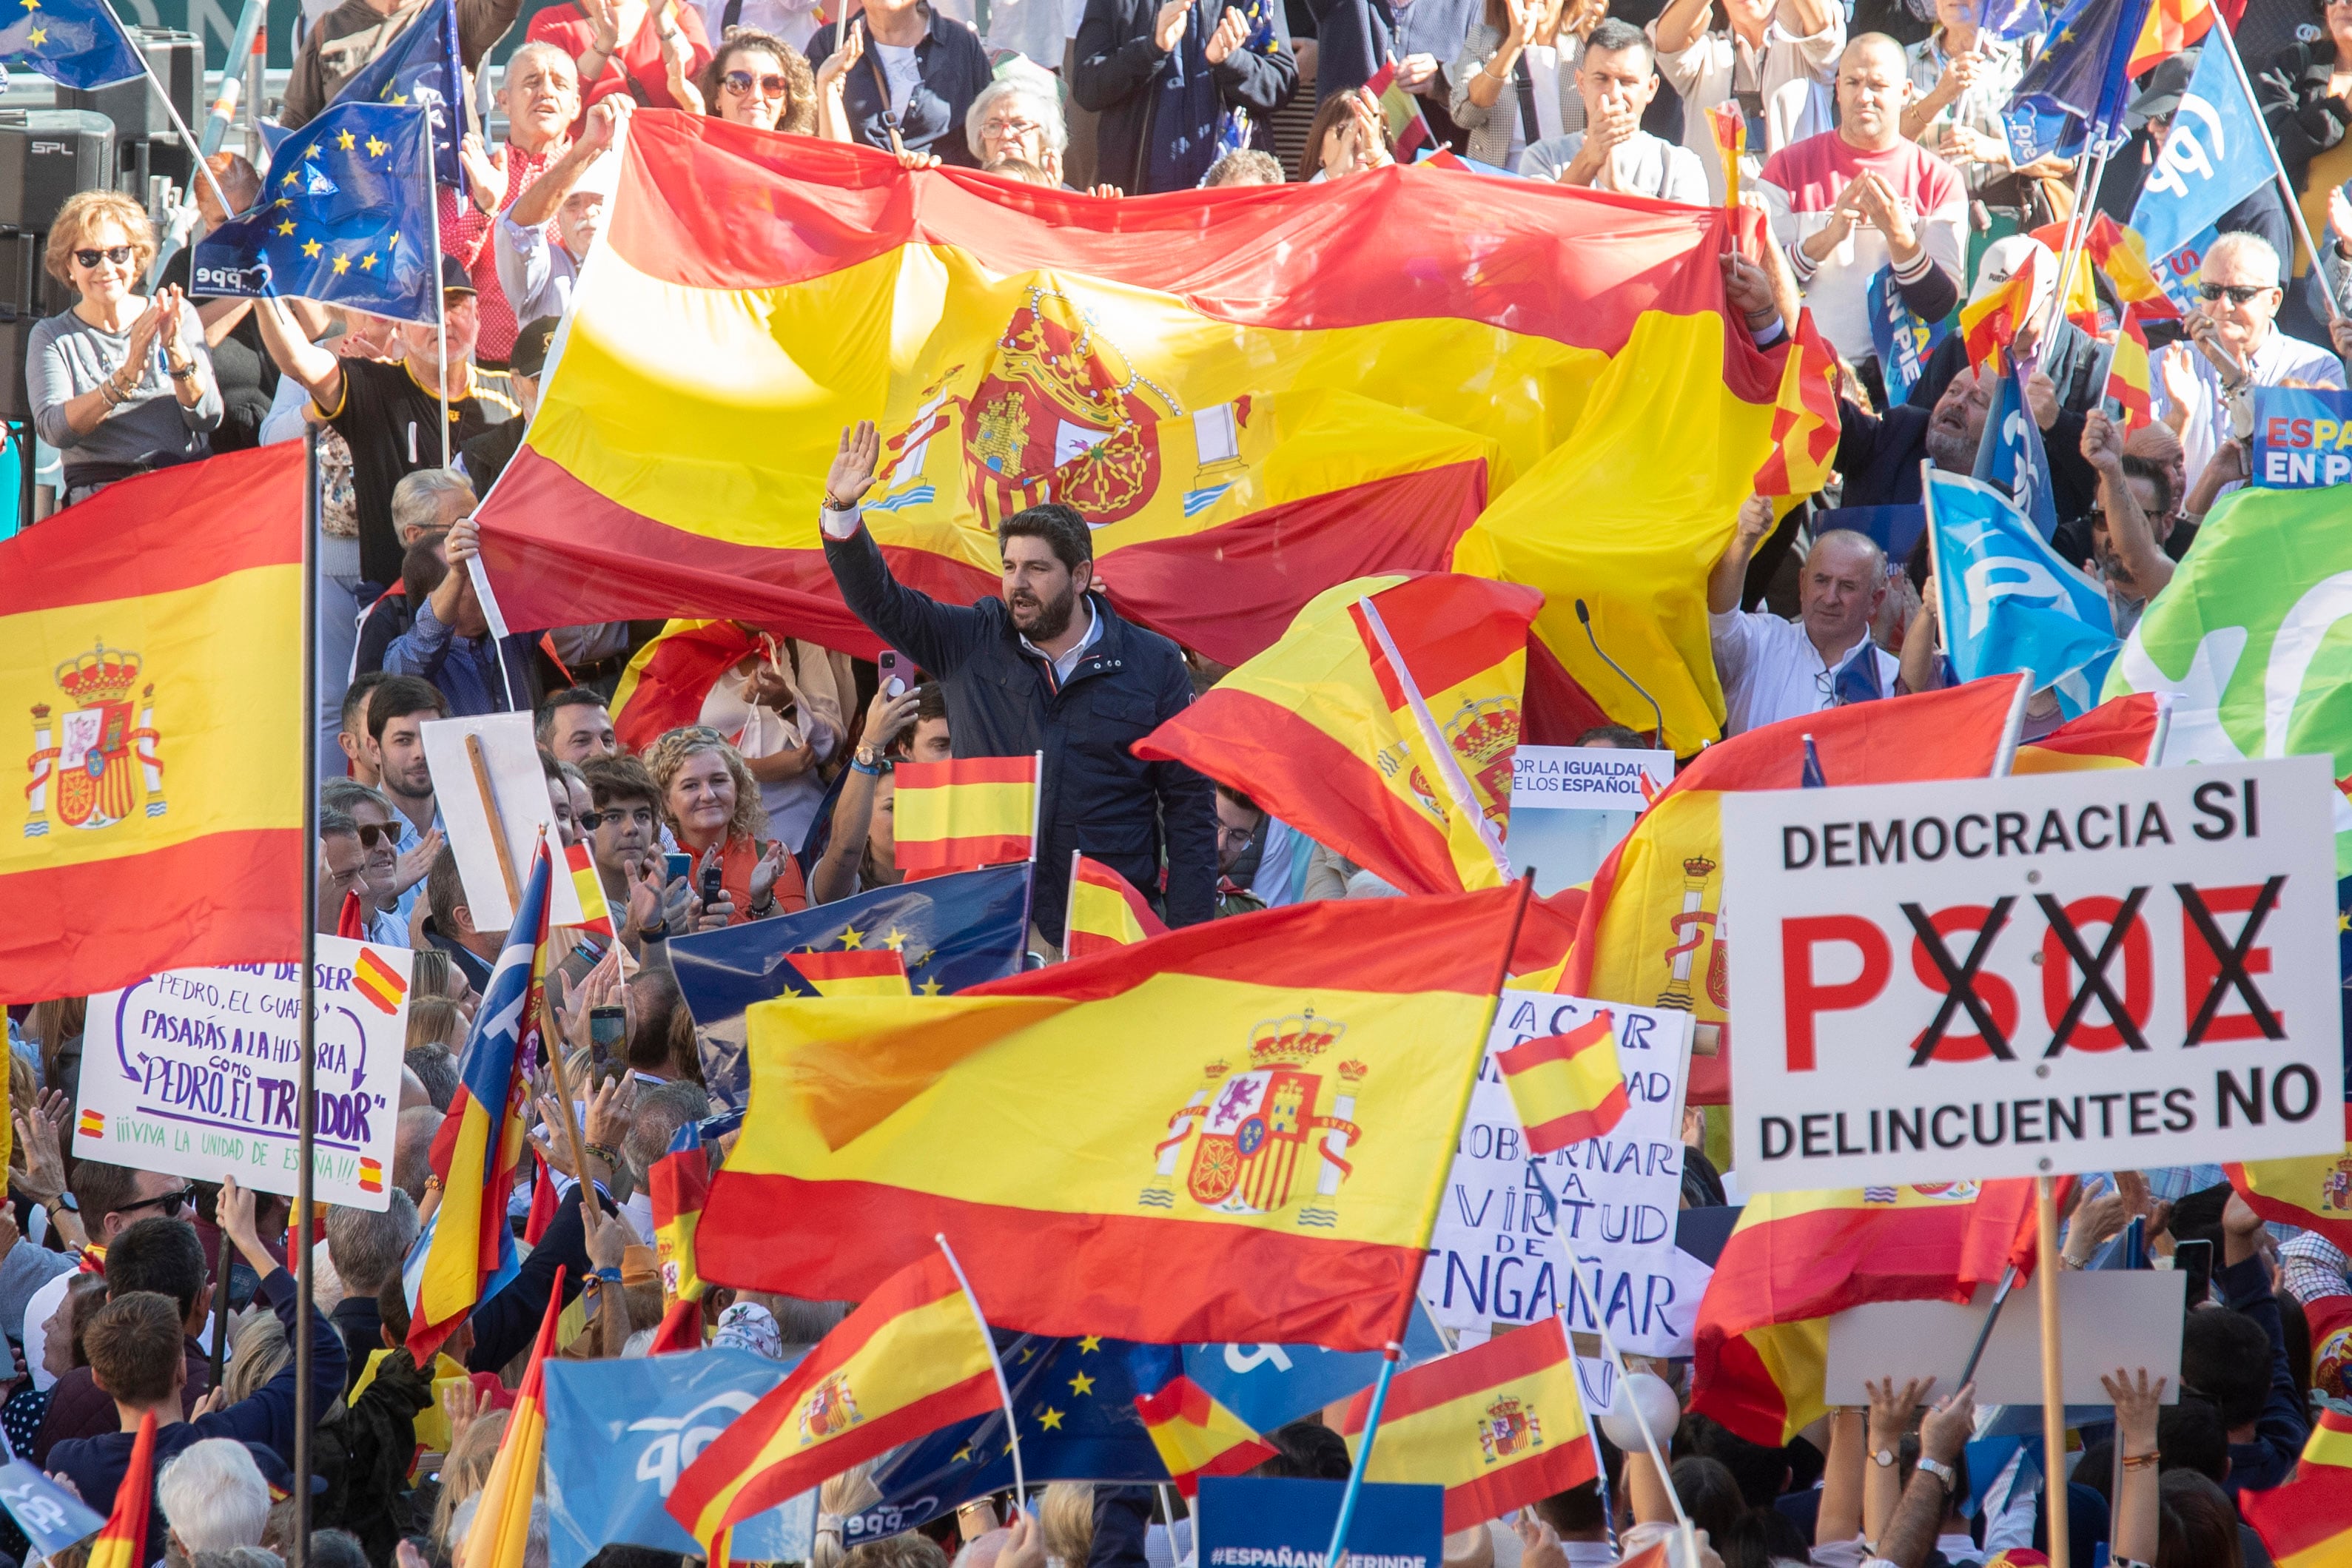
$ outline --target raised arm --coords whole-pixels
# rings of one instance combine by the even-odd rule
[[[872,421],[863,421],[845,432],[826,479],[821,524],[826,558],[848,608],[884,642],[911,656],[919,667],[935,675],[950,674],[988,632],[987,618],[971,607],[945,605],[897,581],[862,518],[858,504],[877,481],[882,444]]]
[[[2170,581],[2175,564],[2156,543],[2150,522],[2134,495],[2123,471],[2124,434],[2102,410],[2094,409],[2085,413],[2080,447],[2082,455],[2100,477],[2100,503],[2105,517],[2110,539],[2133,585],[2151,598]]]
[[[1710,573],[1708,580],[1708,608],[1713,614],[1723,614],[1738,609],[1748,564],[1775,523],[1771,500],[1762,496],[1752,496],[1742,505],[1734,536]]]
[[[528,229],[541,226],[551,221],[594,160],[617,143],[634,109],[634,102],[624,93],[602,99],[587,112],[585,132],[515,201],[508,215],[516,225]]]
[[[280,371],[300,384],[321,410],[338,409],[342,400],[344,379],[337,355],[302,336],[280,300],[273,298],[261,301],[255,311],[265,346]]]

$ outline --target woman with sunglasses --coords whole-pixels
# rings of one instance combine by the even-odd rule
[[[749,29],[738,29],[720,43],[696,81],[688,80],[689,49],[683,34],[674,28],[664,33],[662,41],[671,96],[688,110],[756,128],[803,135],[814,134],[817,124],[817,87],[806,57],[782,38]]]
[[[65,454],[65,502],[76,503],[123,477],[209,455],[207,434],[220,424],[224,408],[197,315],[175,286],[148,298],[135,291],[156,250],[153,230],[144,211],[130,197],[112,191],[89,191],[69,198],[55,219],[44,256],[47,271],[80,295],[74,307],[35,326],[26,351],[28,389],[39,436]]]

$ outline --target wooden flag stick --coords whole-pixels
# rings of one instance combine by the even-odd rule
[[[483,747],[478,734],[468,734],[465,738],[466,749],[485,815],[508,898],[510,916],[519,905],[521,890],[498,806]]]
[[[2044,1500],[2049,1560],[2055,1564],[2069,1562],[2067,1486],[2064,1466],[2065,1410],[2063,1394],[2059,1288],[2060,1260],[2057,1236],[2058,1227],[2053,1177],[2036,1177],[2037,1247],[2036,1283],[2039,1301],[2042,1357],[2045,1490]]]

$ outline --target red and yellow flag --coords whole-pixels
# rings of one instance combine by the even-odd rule
[[[151,1511],[154,1490],[153,1450],[156,1428],[155,1414],[151,1409],[142,1416],[128,1465],[118,1486],[107,1521],[90,1544],[86,1568],[145,1568],[148,1560]]]
[[[545,1312],[493,1464],[483,1484],[462,1557],[469,1568],[521,1568],[529,1538],[533,1501],[538,1490],[545,1431],[544,1364],[554,1347],[559,1321],[563,1314],[563,1266],[558,1265]]]
[[[2103,396],[2116,400],[2121,405],[2126,434],[2152,423],[2152,380],[2148,343],[2139,320],[2139,307],[2137,303],[2125,306]]]
[[[1444,1527],[1449,1532],[1494,1519],[1593,1479],[1598,1471],[1570,1345],[1560,1319],[1555,1314],[1476,1347],[1406,1370],[1393,1379],[1363,1474],[1367,1480],[1444,1485]],[[1369,1388],[1353,1397],[1342,1427],[1352,1449],[1359,1448],[1371,1395]]]
[[[720,1283],[832,1299],[861,1299],[947,1234],[996,1326],[1051,1335],[1102,1334],[1160,1344],[1220,1340],[1374,1349],[1395,1338],[1416,1286],[1523,894],[1515,888],[1410,901],[1323,902],[1236,916],[940,998],[793,998],[749,1009],[750,1107],[698,1233],[706,1270]],[[1043,1105],[1057,1106],[1054,1137],[1006,1136],[1006,1129],[1035,1126]]]
[[[678,1477],[666,1507],[707,1548],[729,1528],[900,1443],[999,1406],[992,1345],[971,1297],[964,1292],[946,1256],[937,1248],[883,1281],[776,1386],[728,1426]]]
[[[2319,1413],[2291,1479],[2267,1490],[2247,1490],[2240,1493],[2240,1506],[2245,1520],[2261,1537],[2277,1568],[2340,1568],[2352,1559],[2352,1416],[2325,1406]]]
[[[711,1187],[710,1155],[698,1141],[694,1146],[671,1152],[649,1167],[647,1184],[652,1209],[657,1265],[666,1305],[698,1301],[706,1287],[697,1267],[696,1236]]]
[[[2181,312],[2157,279],[2139,233],[2102,212],[2095,216],[2084,237],[2084,249],[2107,276],[2119,301],[2139,308],[2140,319],[2179,319]]]
[[[912,991],[902,952],[886,948],[784,954],[784,961],[823,996],[908,996]]]
[[[1168,932],[1169,928],[1151,910],[1144,896],[1115,871],[1074,851],[1064,956],[1073,959],[1129,946]]]
[[[1543,1155],[1610,1132],[1627,1110],[1628,1097],[1618,1059],[1612,1015],[1603,1010],[1569,1033],[1536,1038],[1497,1053],[1496,1062],[1517,1111],[1529,1153]]]
[[[2041,264],[2039,252],[2028,252],[2017,270],[1999,286],[1962,308],[1959,319],[1969,364],[1976,368],[1990,367],[1997,374],[2006,371],[2005,351],[2027,323],[2033,309]]]
[[[2011,767],[2014,774],[2132,768],[2149,765],[2158,727],[2158,706],[2154,694],[2137,693],[2109,699],[2035,741],[2020,745]]]
[[[1865,1302],[1899,1300],[1968,1301],[1976,1284],[1998,1280],[2008,1266],[2029,1267],[2034,1247],[2034,1197],[2031,1179],[1758,1195],[1749,1200],[1724,1249],[1696,1316],[1694,1408],[1748,1440],[1778,1448],[1828,1409],[1823,1393],[1829,1317]]]
[[[1574,516],[1549,498],[1506,518],[1498,572],[1547,591],[1578,582],[1597,608],[1638,580],[1585,569],[1650,543],[1659,523],[1727,530],[1770,436],[1782,352],[1760,352],[1724,308],[1728,213],[1400,165],[1344,181],[1229,196],[1188,191],[1106,204],[959,170],[900,171],[886,153],[654,110],[634,122],[610,225],[527,440],[483,514],[486,564],[513,625],[677,614],[736,617],[871,657],[879,644],[839,600],[817,530],[821,483],[845,425],[872,417],[884,432],[884,468],[865,516],[901,582],[956,603],[1000,592],[996,521],[1049,495],[1084,513],[1120,612],[1228,666],[1264,650],[1317,591],[1372,572],[1440,570],[1482,508],[1559,453]],[[1551,643],[1588,688],[1607,676],[1562,603]],[[1692,574],[1696,655],[1704,659],[1703,566]],[[677,377],[680,362],[729,367],[725,375]]]
[[[1736,209],[1739,206],[1741,160],[1746,151],[1746,119],[1739,104],[1735,101],[1713,106],[1707,110],[1708,120],[1723,172],[1726,207]]]
[[[1174,1485],[1186,1499],[1196,1496],[1201,1478],[1242,1475],[1278,1452],[1237,1416],[1192,1380],[1180,1374],[1153,1394],[1136,1396],[1135,1406]]]
[[[1838,361],[1821,335],[1809,310],[1800,310],[1793,345],[1787,356],[1772,427],[1775,444],[1754,475],[1754,492],[1780,500],[1809,495],[1824,481],[1835,453],[1842,427],[1837,392]]]
[[[2212,26],[2216,13],[2213,0],[2153,0],[2124,74],[2136,79],[2165,60],[2200,42]]]
[[[2228,1164],[2223,1168],[2233,1188],[2265,1221],[2315,1231],[2338,1249],[2352,1249],[2352,1125],[2347,1125],[2347,1146],[2335,1155]],[[2347,1111],[2347,1124],[2352,1124],[2352,1111]]]
[[[1391,58],[1368,80],[1365,89],[1376,101],[1383,115],[1393,156],[1402,162],[1412,163],[1420,149],[1435,143],[1436,139],[1421,110],[1416,97],[1397,83],[1398,64]]]
[[[1703,1037],[1692,1064],[1690,1096],[1694,1103],[1724,1103],[1728,1092],[1727,1060],[1709,1046],[1727,1019],[1727,956],[1715,932],[1721,894],[1720,799],[1730,790],[1798,788],[1802,774],[1805,735],[1811,734],[1830,784],[1898,782],[1984,776],[1995,761],[2020,676],[1989,678],[1943,691],[1834,708],[1763,727],[1708,747],[1666,788],[1596,873],[1558,990],[1596,999],[1694,1010]]]
[[[1543,599],[1533,591],[1457,573],[1362,579],[1330,589],[1310,602],[1275,646],[1231,672],[1217,686],[1135,745],[1138,757],[1178,761],[1244,792],[1275,817],[1411,894],[1496,887],[1507,879],[1497,851],[1507,819],[1513,761],[1519,744],[1529,629]],[[1462,810],[1365,610],[1370,604],[1476,801],[1477,816]]]
[[[616,686],[610,710],[618,741],[632,755],[640,753],[670,729],[699,723],[705,702],[716,682],[743,658],[762,651],[761,633],[731,620],[673,620],[630,661]]]
[[[958,758],[938,763],[899,763],[896,768],[896,864],[909,880],[1032,859],[1034,854],[1040,801],[1041,754],[1025,756]]]
[[[562,847],[567,873],[573,886],[583,912],[583,919],[575,928],[612,936],[614,928],[600,874],[594,865],[591,847],[584,841]]]
[[[296,958],[309,912],[303,908],[300,584],[303,463],[299,450],[275,446],[137,476],[0,545],[0,704],[27,744],[0,829],[0,1001],[29,1001],[119,989],[167,969]]]

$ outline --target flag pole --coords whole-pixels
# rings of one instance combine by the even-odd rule
[[[1604,1313],[1595,1319],[1595,1326],[1605,1354],[1616,1372],[1619,1389],[1622,1391],[1643,1437],[1644,1448],[1678,1523],[1685,1542],[1684,1563],[1695,1563],[1698,1561],[1694,1525],[1674,1487],[1658,1442],[1634,1393],[1630,1389],[1630,1373],[1608,1330]]]
[[[219,90],[212,105],[202,139],[191,135],[151,68],[146,72],[177,128],[191,148],[193,160],[227,216],[235,217],[205,159],[218,148],[233,119],[242,83],[237,71],[259,31],[267,8],[267,0],[244,0],[237,25],[231,37]],[[192,187],[157,252],[145,284],[151,293],[169,262],[183,246],[197,215]],[[146,66],[144,51],[133,48]]]
[[[2174,694],[2159,693],[2156,695],[2157,716],[2154,733],[2143,766],[2152,768],[2161,766],[2171,725],[2173,706],[2178,699]]]
[[[2069,1562],[2067,1485],[2063,1465],[2065,1425],[2061,1355],[2058,1227],[2053,1178],[2047,1175],[2036,1176],[2037,1286],[2040,1312],[2045,1514],[2049,1560],[2055,1564]]]
[[[319,866],[319,789],[317,771],[319,672],[316,577],[320,528],[320,426],[305,424],[304,519],[301,551],[302,697],[301,783],[304,818],[298,1080],[298,1156],[295,1254],[297,1291],[294,1353],[296,1377],[293,1451],[295,1515],[289,1561],[293,1568],[307,1568],[310,1559],[313,1411],[311,1336],[313,1304],[313,1186],[317,1113],[314,1072]],[[215,1334],[226,1333],[226,1322],[215,1323]]]
[[[2019,672],[2020,684],[2006,718],[1989,778],[2004,778],[2011,774],[2021,740],[2022,726],[2031,696],[2036,688],[2034,672],[2026,668]]]
[[[1390,1385],[1403,1353],[1401,1343],[1391,1341],[1383,1347],[1383,1360],[1371,1392],[1364,1429],[1345,1487],[1326,1561],[1326,1568],[1339,1568],[1343,1557],[1346,1539],[1381,1420]]]
[[[1370,594],[1356,601],[1397,679],[1420,731],[1421,737],[1457,810],[1464,813],[1492,858],[1504,883],[1513,881],[1509,861],[1477,800],[1453,749],[1439,728]]]
[[[1066,898],[1066,917],[1062,957],[1067,959],[1070,940],[1075,929],[1075,904],[1079,884],[1078,874],[1083,850],[1074,848],[1071,858],[1068,889]],[[1034,841],[1034,831],[1033,828],[1033,844]]]
[[[982,1342],[986,1345],[1008,1423],[1008,1434],[1014,1473],[1014,1510],[1018,1514],[1025,1490],[1016,1414],[1006,1375],[996,1349],[993,1334],[960,1262],[943,1233],[935,1233],[935,1239],[946,1258],[977,1323]]]
[[[2316,246],[2266,120],[2257,111],[2255,119],[2262,131],[2263,143],[2273,166],[2274,179],[2289,219],[2315,273],[2328,319],[2333,322],[2341,313],[2326,280],[2324,256]],[[2247,105],[2255,106],[2258,102],[2225,19],[2217,14],[2207,36],[2220,35]],[[2282,279],[2282,286],[2292,283],[2292,257],[2281,264],[2289,276]]]
[[[446,291],[442,286],[443,253],[439,240],[434,140],[428,110],[423,141],[426,224],[432,236],[433,253],[432,284],[438,332],[438,373],[436,389],[439,400],[441,466],[446,470],[451,463],[450,418],[447,395],[448,362],[446,320]]]

